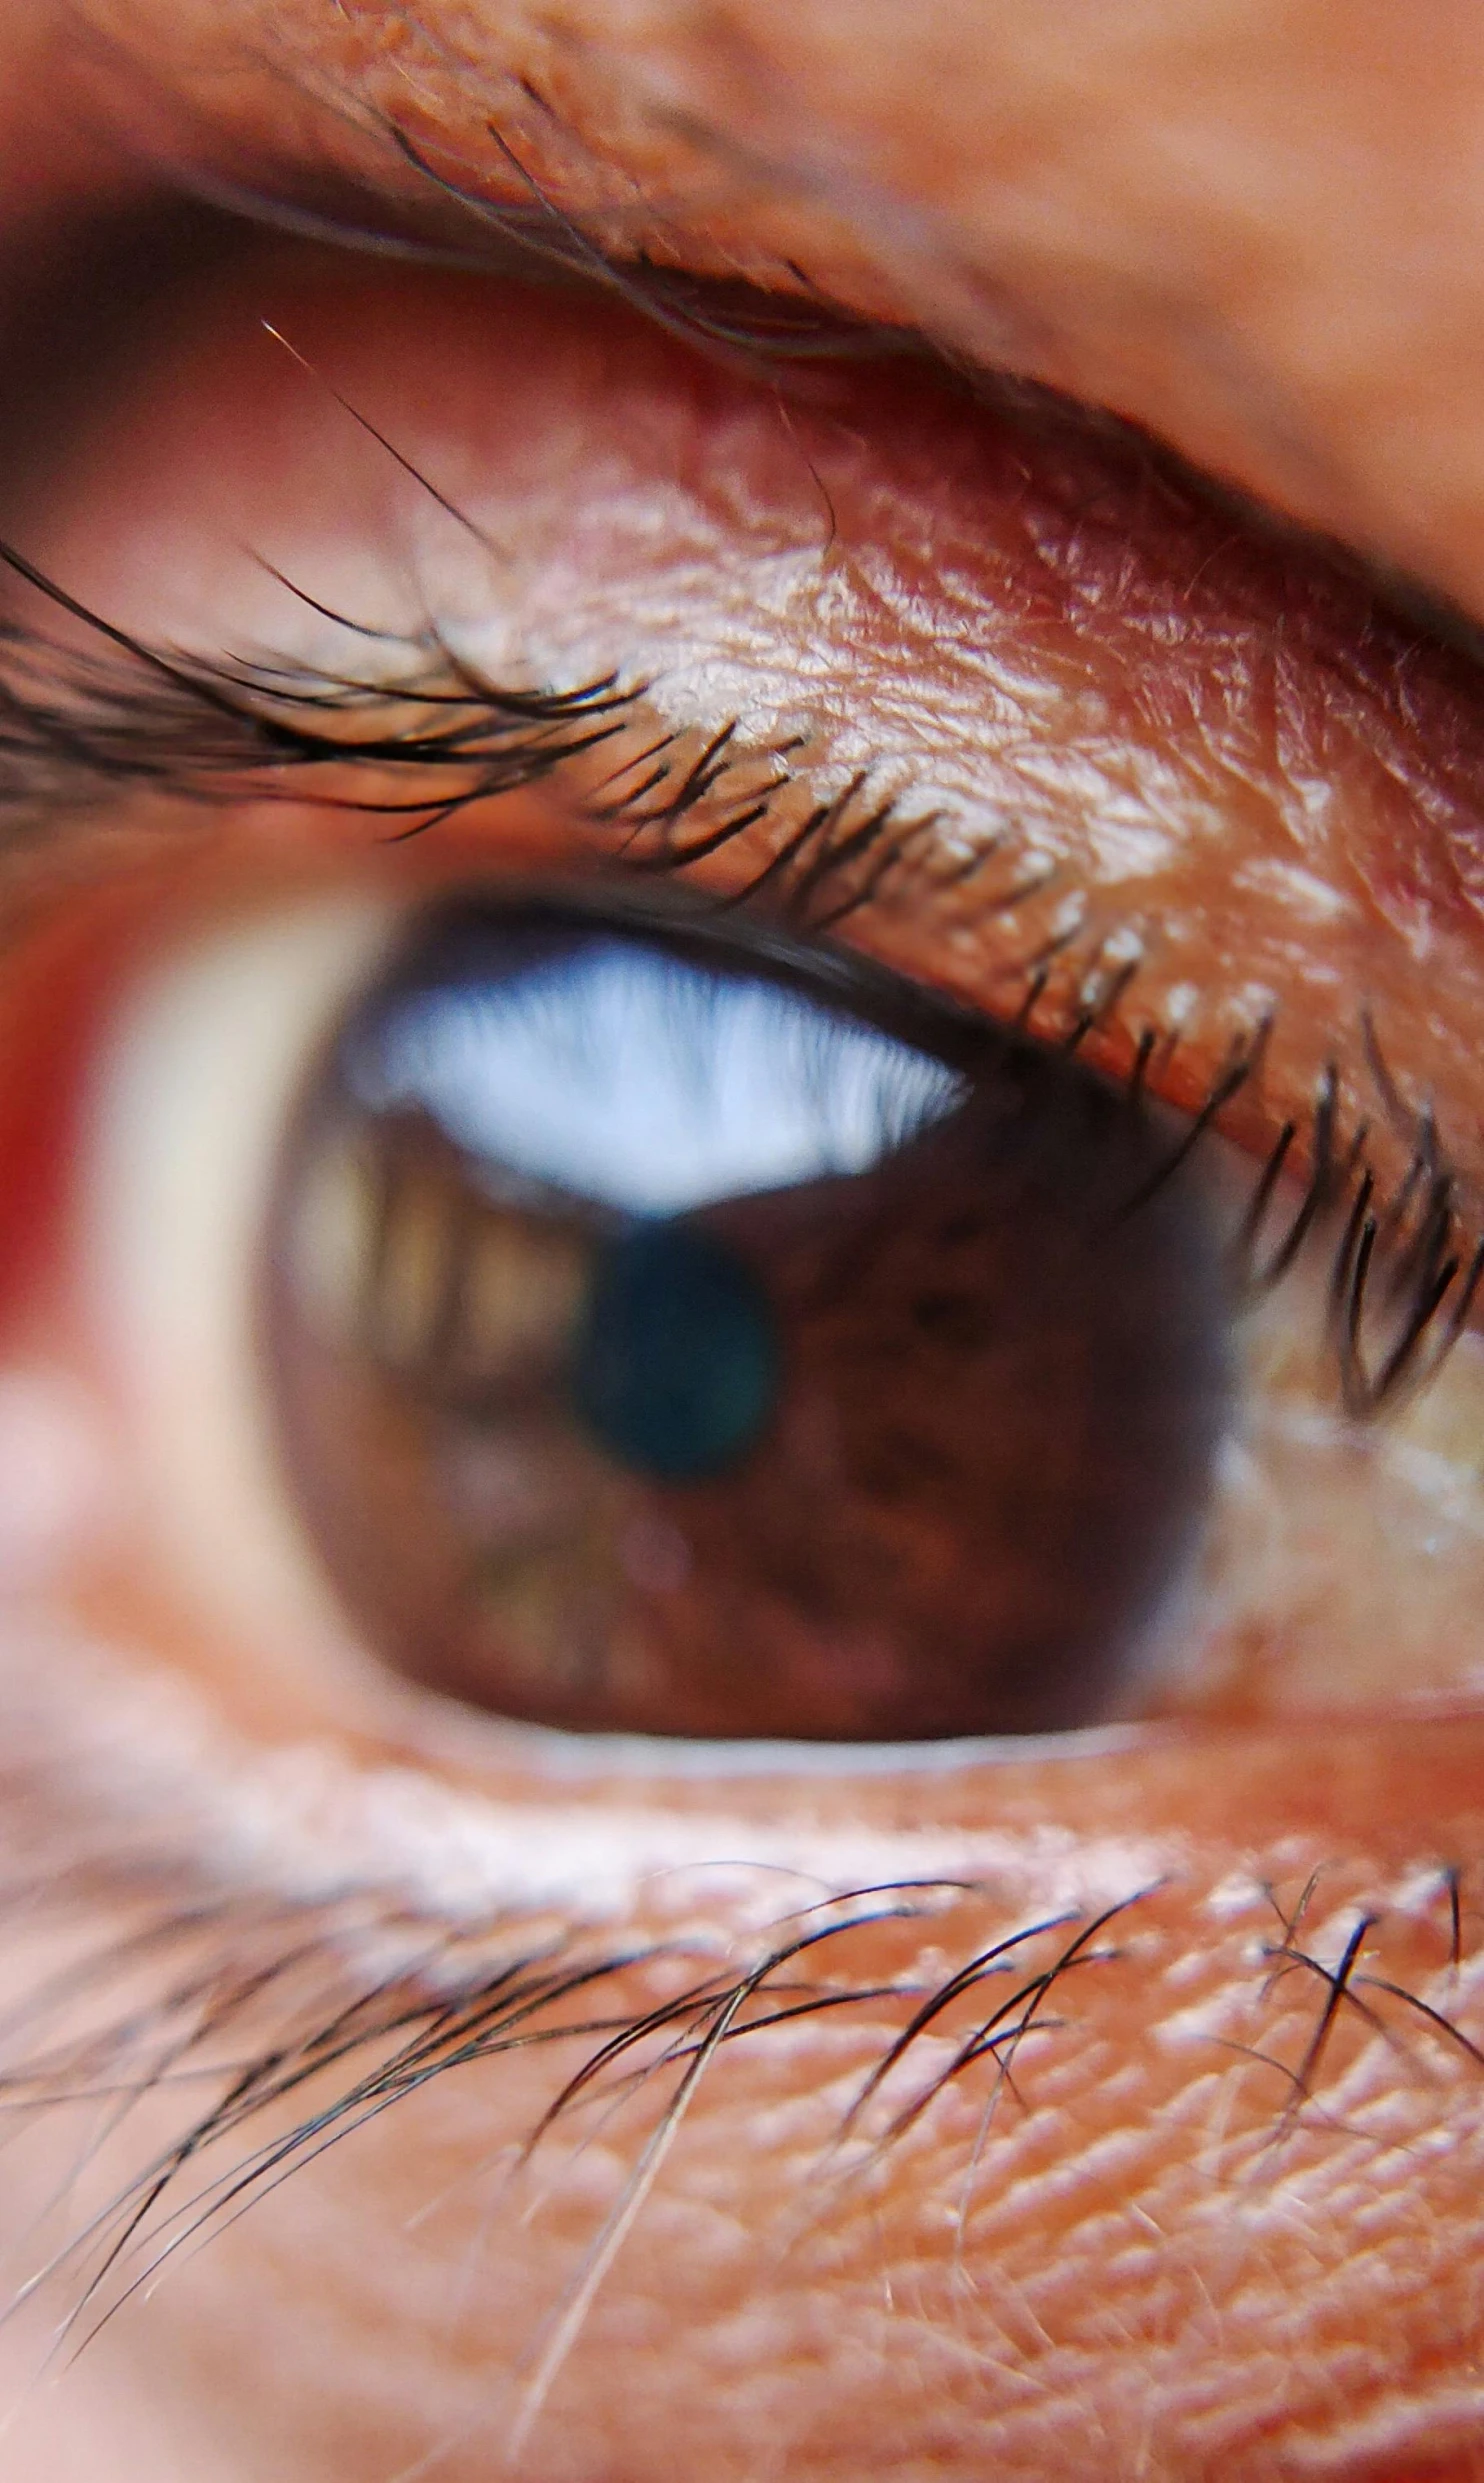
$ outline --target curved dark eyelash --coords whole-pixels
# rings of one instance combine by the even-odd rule
[[[1160,1972],[1162,1882],[1137,1884],[1115,1902],[1017,1918],[974,1879],[914,1879],[850,1889],[773,1921],[744,1965],[700,1956],[663,1997],[636,2007],[623,1978],[662,1959],[681,1967],[688,1951],[643,1937],[624,1943],[507,1909],[452,1925],[371,1892],[318,1901],[197,1890],[165,1857],[137,1853],[109,1866],[101,1893],[86,1866],[0,1892],[28,1923],[106,1897],[116,1935],[34,1985],[3,2023],[0,2111],[12,2129],[67,2110],[102,2111],[114,2136],[135,2109],[177,2095],[179,2120],[95,2206],[75,2197],[98,2149],[95,2123],[57,2204],[73,2211],[57,2247],[0,2311],[4,2322],[58,2281],[70,2282],[72,2303],[52,2330],[52,2352],[71,2359],[171,2264],[226,2228],[316,2159],[445,2076],[516,2054],[555,2053],[550,2093],[511,2168],[518,2176],[564,2126],[577,2147],[583,2113],[653,2102],[616,2202],[579,2255],[574,2291],[602,2280],[607,2238],[642,2199],[655,2152],[725,2048],[749,2048],[802,2018],[861,2013],[869,2041],[865,2061],[821,2141],[809,2218],[815,2222],[906,2140],[947,2089],[978,2088],[982,2106],[963,2148],[959,2234],[971,2220],[984,2140],[1000,2108],[1037,2109],[1036,2038],[1063,2039],[1109,1975],[1136,1979]],[[1278,1935],[1249,1955],[1252,2034],[1289,2019],[1279,2050],[1210,2036],[1274,2073],[1277,2143],[1305,2119],[1321,2129],[1333,2045],[1379,2032],[1413,2076],[1478,2073],[1484,2054],[1447,2012],[1415,1990],[1417,1918],[1377,1898],[1362,1907],[1338,1965],[1326,1965],[1304,1936],[1319,1871],[1287,1907],[1268,1889]],[[1464,1956],[1463,1871],[1445,1865],[1431,1887],[1432,1935],[1457,1972]],[[851,1971],[851,1934],[901,1925],[908,1970],[864,1980]],[[391,1949],[389,1966],[359,1966],[356,1942],[368,1932]]]
[[[1338,1226],[1327,1293],[1341,1404],[1348,1415],[1362,1421],[1414,1398],[1437,1375],[1465,1329],[1484,1274],[1484,1240],[1471,1242],[1458,1207],[1456,1176],[1445,1164],[1431,1114],[1409,1116],[1414,1146],[1406,1169],[1390,1196],[1383,1196],[1364,1152],[1370,1124],[1362,1117],[1343,1138],[1341,1081],[1332,1062],[1318,1081],[1309,1126],[1309,1168],[1299,1198],[1275,1236],[1268,1230],[1275,1193],[1300,1131],[1293,1119],[1284,1122],[1260,1171],[1236,1237],[1233,1260],[1240,1291],[1254,1295],[1272,1290],[1294,1266],[1315,1228]],[[1367,1045],[1378,1087],[1404,1111],[1368,1028]]]
[[[150,647],[92,612],[3,542],[0,563],[101,639],[108,654],[90,658],[14,621],[0,627],[0,813],[9,808],[23,840],[27,818],[89,807],[122,787],[157,787],[185,800],[302,799],[391,821],[390,842],[418,836],[482,802],[551,780],[616,745],[614,765],[576,792],[578,814],[612,839],[626,873],[677,875],[714,856],[804,790],[794,737],[759,750],[742,745],[736,718],[711,732],[646,727],[647,683],[608,672],[571,689],[502,687],[479,674],[432,630],[416,653],[422,666],[400,684],[265,662],[205,662]],[[1285,1119],[1260,1167],[1230,1254],[1239,1294],[1268,1293],[1294,1268],[1314,1234],[1334,1230],[1328,1313],[1342,1409],[1359,1421],[1411,1399],[1437,1375],[1464,1330],[1484,1276],[1484,1240],[1470,1238],[1433,1118],[1405,1105],[1363,1015],[1364,1054],[1387,1118],[1410,1136],[1409,1166],[1389,1198],[1380,1195],[1361,1117],[1344,1137],[1340,1073],[1332,1063],[1320,1077],[1306,1127]],[[766,907],[792,932],[819,941],[871,906],[931,836],[939,815],[876,794],[864,768],[828,799],[808,803],[749,883],[712,901],[719,912]],[[1095,1030],[1126,1019],[1138,961],[1105,959],[1106,934],[1070,976],[1076,1002],[1049,1036],[1036,1024],[1078,931],[1046,939],[1019,963],[1021,995],[1010,1026],[1073,1055]],[[1259,1071],[1271,1028],[1265,1021],[1217,1066],[1149,1195],[1177,1172]],[[1045,865],[1019,866],[1012,839],[1001,834],[964,861],[928,871],[925,886],[936,896],[1006,861],[1008,879],[979,893],[980,913],[1010,911],[1048,885]],[[1131,1108],[1142,1108],[1156,1055],[1168,1066],[1179,1036],[1147,1025],[1134,1038],[1124,1085]],[[404,799],[303,784],[340,768],[435,780]],[[1297,1155],[1308,1159],[1302,1190],[1275,1234],[1270,1228],[1284,1175]],[[282,580],[284,586],[323,617],[361,638],[383,638]]]

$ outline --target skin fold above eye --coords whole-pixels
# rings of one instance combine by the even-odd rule
[[[908,2474],[1461,2479],[1477,2467],[1479,1726],[1466,1714],[1392,1727],[1174,1738],[956,1770],[701,1779],[557,1777],[494,1757],[430,1718],[418,1756],[334,1728],[282,1769],[137,1668],[47,1631],[11,1621],[6,1686],[30,1792],[10,1823],[33,1890],[56,1878],[63,1905],[26,1923],[42,1978],[81,1940],[117,1952],[119,1980],[32,1997],[12,2061],[33,2100],[87,2084],[90,2100],[36,2117],[32,2152],[8,2151],[18,2232],[50,2203],[102,2207],[249,2070],[250,2108],[185,2183],[344,2110],[367,2121],[112,2322],[61,2389],[28,2396],[11,2439],[20,2483],[74,2468],[96,2483],[181,2474],[355,2483],[411,2469],[482,2478],[500,2456],[532,2475],[641,2483],[674,2463],[702,2476]],[[1438,1053],[1417,1080],[1471,1128],[1470,937],[1456,884],[1388,888],[1404,927],[1346,953],[1318,1044],[1289,1035],[1296,1103],[1350,1027],[1331,1003],[1395,972],[1408,1003],[1377,1014],[1388,1061],[1419,1025]],[[179,623],[158,594],[170,540],[169,595],[203,584],[172,531],[126,571],[112,525],[67,527],[60,484],[38,550],[147,633]],[[656,2011],[643,2081],[563,2113],[525,2169],[510,2170],[567,2071]],[[365,828],[279,805],[215,815],[216,851],[348,844]],[[807,465],[775,429],[814,615],[829,521]],[[1428,853],[1427,730],[1409,751],[1392,859]],[[1264,993],[1295,983],[1291,909],[1269,897],[1231,920],[1280,926],[1251,974]],[[870,739],[921,765],[927,735],[873,695]],[[155,404],[152,487],[173,491],[192,470]],[[5,978],[11,1028],[43,979],[40,942]],[[903,905],[895,962],[921,972],[939,943]],[[98,2090],[143,2084],[140,2114],[97,2134]],[[909,1882],[902,1921],[853,1922],[882,1882]],[[267,469],[245,538],[296,468],[288,455]],[[1143,747],[1180,746],[1179,701],[1152,717]],[[1369,800],[1345,810],[1336,850],[1364,845]],[[987,962],[979,939],[938,981],[965,987]],[[191,1662],[154,1613],[135,1644]],[[359,536],[332,589],[363,589]],[[689,2107],[663,2160],[661,2103]],[[287,610],[231,591],[234,617]],[[103,1846],[108,1893],[77,1873]],[[60,1721],[44,1692],[84,1684]],[[68,2189],[85,2149],[95,2189]],[[551,2042],[561,2012],[590,2031]]]
[[[1048,18],[1002,0],[938,0],[926,11],[753,0],[725,12],[583,0],[555,18],[537,6],[321,9],[311,0],[88,0],[81,17],[101,40],[56,64],[94,129],[121,133],[135,158],[244,198],[329,213],[350,230],[426,231],[443,246],[479,249],[481,207],[529,216],[534,187],[612,256],[740,276],[924,331],[973,363],[1011,368],[1142,421],[1211,471],[1457,596],[1476,613],[1484,602],[1484,503],[1479,454],[1481,205],[1472,169],[1484,92],[1484,37],[1470,0],[1430,8],[1424,42],[1399,0],[1354,10],[1345,0],[1221,0],[1198,9],[1128,0]]]
[[[1379,1105],[1369,1024],[1404,1098],[1434,1098],[1449,1159],[1470,1176],[1484,1012],[1484,944],[1472,896],[1484,723],[1472,664],[1379,607],[1372,590],[1314,552],[1246,526],[1135,442],[1103,437],[1056,407],[983,406],[911,366],[760,374],[718,363],[596,299],[460,278],[351,277],[309,254],[269,258],[205,294],[186,288],[134,375],[115,374],[105,407],[57,405],[58,442],[14,475],[3,518],[17,547],[114,626],[205,657],[448,692],[439,644],[496,686],[569,692],[609,677],[630,699],[568,786],[616,818],[663,759],[650,810],[702,849],[718,885],[742,886],[797,833],[814,803],[838,801],[837,842],[882,804],[917,837],[909,862],[852,929],[890,963],[1005,1017],[1046,962],[1037,1029],[1066,1034],[1090,1011],[1089,1055],[1127,1067],[1143,1025],[1179,1038],[1160,1091],[1198,1106],[1233,1047],[1265,1028],[1262,1096],[1273,1117],[1305,1117],[1329,1068],[1372,1122],[1380,1172],[1400,1178],[1411,1148],[1405,1106]],[[716,832],[766,796],[766,815],[734,843]],[[420,784],[393,771],[378,796],[415,806]],[[45,630],[60,616],[20,593],[16,615]]]

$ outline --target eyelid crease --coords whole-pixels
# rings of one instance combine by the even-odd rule
[[[1405,625],[1484,668],[1484,623],[1433,584],[1362,545],[1318,531],[1222,477],[1196,467],[1129,417],[1010,368],[971,361],[946,349],[927,327],[867,315],[839,300],[794,260],[778,262],[775,286],[665,263],[615,244],[613,218],[586,224],[581,206],[561,207],[524,168],[525,197],[501,200],[464,188],[430,163],[387,113],[372,116],[376,133],[431,193],[419,205],[343,165],[300,166],[241,179],[196,157],[169,161],[168,192],[184,213],[194,207],[350,257],[532,280],[544,289],[567,284],[592,294],[612,288],[644,320],[682,335],[697,350],[798,386],[810,365],[899,356],[919,361],[984,404],[1032,414],[1038,423],[1098,430],[1177,472],[1182,486],[1230,515],[1235,525],[1323,555]],[[427,214],[442,204],[455,208],[454,225]]]
[[[900,355],[917,359],[987,403],[1033,411],[1038,421],[1096,427],[1178,472],[1182,485],[1229,512],[1237,525],[1324,554],[1407,626],[1479,664],[1484,663],[1484,622],[1441,589],[1363,544],[1318,531],[1218,474],[1198,468],[1131,417],[1067,392],[1010,365],[981,362],[946,346],[929,325],[866,312],[786,255],[744,279],[687,264],[684,210],[667,260],[623,234],[624,208],[611,190],[601,211],[558,200],[486,109],[483,129],[520,188],[519,197],[466,186],[436,166],[389,109],[353,99],[350,85],[330,82],[285,56],[275,67],[285,85],[391,152],[397,169],[413,173],[423,195],[324,153],[316,165],[268,162],[241,179],[198,154],[170,157],[166,177],[173,195],[254,226],[349,255],[473,270],[615,294],[646,321],[684,337],[697,351],[751,370],[803,378],[807,365]],[[518,105],[533,107],[544,132],[561,132],[589,168],[606,169],[528,78],[508,79]],[[717,132],[691,127],[682,113],[660,113],[660,124],[707,147],[721,143]],[[647,230],[662,207],[631,173],[624,179]],[[116,70],[140,69],[116,36],[101,38]]]
[[[982,996],[1001,1014],[1029,1000],[1038,1031],[1086,1042],[1097,1065],[1132,1071],[1142,1016],[1182,1034],[1167,1096],[1197,1110],[1234,1035],[1250,1040],[1277,996],[1293,994],[1281,1039],[1282,1111],[1247,1124],[1252,1150],[1265,1154],[1281,1117],[1306,1119],[1337,1036],[1340,1064],[1368,1096],[1353,1027],[1334,1027],[1341,986],[1371,1004],[1415,1091],[1437,1090],[1469,1178],[1484,1189],[1467,1101],[1484,1015],[1477,905],[1467,848],[1476,823],[1472,763],[1484,702],[1458,658],[1399,629],[1352,580],[1247,535],[1200,508],[1152,453],[1116,453],[1067,405],[1047,434],[1022,408],[983,421],[967,396],[934,391],[915,373],[853,375],[835,412],[813,408],[801,433],[776,389],[745,389],[692,363],[601,304],[581,314],[535,296],[432,292],[479,356],[546,320],[559,353],[580,338],[578,364],[658,422],[636,478],[678,487],[701,559],[713,565],[746,500],[777,508],[788,560],[775,576],[771,525],[747,545],[776,601],[783,625],[740,652],[737,599],[750,572],[727,561],[716,574],[715,615],[691,644],[666,618],[672,563],[665,557],[643,579],[637,611],[624,553],[638,517],[620,502],[584,502],[576,538],[561,494],[539,506],[531,572],[534,668],[527,672],[504,581],[472,618],[500,647],[473,686],[476,708],[452,713],[470,680],[434,678],[454,669],[447,645],[415,615],[405,634],[409,679],[390,678],[394,656],[348,665],[383,678],[348,684],[298,667],[237,665],[231,701],[261,720],[247,736],[252,783],[238,778],[244,746],[239,717],[217,729],[199,714],[220,649],[236,652],[221,621],[188,622],[186,643],[205,647],[159,675],[190,712],[147,717],[134,682],[124,698],[55,696],[55,683],[29,680],[12,701],[17,757],[40,738],[61,808],[134,783],[169,796],[303,798],[306,806],[371,816],[371,797],[412,832],[467,796],[528,786],[549,775],[552,751],[502,732],[503,773],[482,778],[440,772],[457,739],[426,729],[435,699],[444,725],[483,730],[476,702],[626,690],[657,709],[647,749],[652,808],[664,799],[658,772],[668,768],[671,795],[712,733],[751,718],[756,778],[735,772],[714,789],[715,817],[691,825],[725,852],[723,795],[736,796],[731,822],[765,849],[803,825],[808,757],[793,735],[816,734],[821,797],[837,800],[843,774],[864,763],[877,769],[904,828],[913,802],[949,813],[941,837],[923,827],[913,859],[911,895],[942,921],[942,938],[918,941],[925,980]],[[402,296],[371,286],[375,317],[355,320],[352,369],[296,293],[274,313],[309,344],[327,394],[296,375],[284,396],[281,351],[254,345],[265,305],[255,278],[237,334],[249,386],[266,388],[312,445],[327,415],[330,463],[322,489],[347,470],[334,436],[371,386],[377,432],[416,450],[415,485],[429,467],[416,408],[386,400],[375,373],[387,368],[376,302],[392,309],[396,345]],[[602,743],[574,751],[560,788],[569,817],[591,824],[602,801],[617,816],[639,807],[616,717],[590,721]],[[879,946],[887,912],[908,946],[908,874],[884,832],[874,839],[883,910],[858,903],[866,864],[841,899],[854,910],[857,945]],[[440,449],[435,461],[456,506],[500,505],[504,453],[493,438],[462,472]],[[697,482],[689,446],[696,423],[739,416],[737,486]],[[370,634],[347,616],[360,587],[336,594],[337,615],[296,584],[297,547],[276,567],[248,541],[238,551],[280,587],[366,645]],[[1435,1023],[1427,1007],[1424,941],[1453,952],[1456,1013]],[[592,594],[551,607],[542,580],[593,543]],[[940,562],[944,608],[919,650],[924,557]],[[891,636],[851,644],[854,615],[871,611],[884,582]],[[140,446],[162,472],[153,386],[144,389]],[[109,415],[104,477],[131,435],[127,407]],[[166,751],[201,765],[187,788],[156,764]],[[482,441],[482,394],[449,439]],[[133,625],[153,641],[160,623],[121,586]],[[280,544],[276,511],[267,503],[248,535]],[[947,851],[957,842],[964,896],[955,904]],[[399,686],[417,700],[420,713],[388,714]],[[1046,875],[1011,870],[1017,843]],[[925,545],[907,520],[924,492]],[[434,489],[434,534],[446,526],[445,497]],[[854,409],[867,421],[859,437],[837,417]],[[946,424],[943,457],[931,454],[934,422]],[[282,623],[266,622],[263,645],[283,644]],[[332,785],[327,756],[357,775]],[[85,526],[82,574],[97,578]],[[331,290],[331,322],[344,321],[342,292]],[[85,480],[82,506],[97,506],[98,482]],[[615,771],[606,793],[595,781],[604,759]],[[330,753],[317,738],[330,724],[341,747]],[[945,682],[940,719],[927,685]],[[869,820],[852,816],[847,832],[869,836]],[[823,501],[830,535],[822,546],[817,501]],[[777,818],[770,831],[758,806],[764,797]],[[389,780],[371,783],[367,765]]]

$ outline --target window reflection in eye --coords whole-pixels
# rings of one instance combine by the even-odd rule
[[[278,533],[247,530],[279,636],[229,625],[182,664],[143,570],[81,560],[54,510],[30,539],[49,573],[156,652],[18,644],[16,743],[110,880],[97,809],[123,781],[162,813],[120,910],[69,1107],[65,1279],[22,1328],[32,1359],[76,1363],[107,1403],[127,1517],[84,1581],[79,1611],[178,1645],[209,1611],[237,1702],[339,1723],[376,1667],[484,1710],[577,1734],[874,1741],[1030,1734],[1118,1717],[1385,1709],[1466,1685],[1467,1657],[1439,1621],[1478,1560],[1471,1089],[1450,1079],[1434,1120],[1416,1107],[1448,1043],[1402,1010],[1418,972],[1323,839],[1281,880],[1280,801],[1259,774],[1197,785],[1181,703],[1214,645],[1293,586],[1244,541],[1213,569],[1205,536],[1179,572],[1217,583],[1185,628],[1140,627],[1143,703],[1097,664],[1128,619],[1087,590],[1104,554],[1139,565],[1119,490],[1088,541],[1069,520],[1088,473],[1056,431],[1030,560],[977,571],[963,546],[965,502],[990,536],[1028,501],[974,484],[952,513],[960,572],[920,555],[886,638],[842,663],[866,596],[829,637],[835,565],[876,558],[861,509],[902,491],[820,467],[843,544],[820,550],[820,480],[769,408],[769,439],[813,528],[775,604],[780,645],[738,649],[735,611],[707,617],[708,559],[771,575],[746,527],[748,421],[725,525],[666,569],[664,525],[694,524],[695,494],[626,501],[642,433],[625,404],[585,501],[580,458],[559,491],[565,567],[539,505],[494,662],[353,592],[359,549],[337,541],[328,581]],[[1317,660],[1285,723],[1308,726],[1364,847],[1355,750],[1410,715],[1400,800],[1431,764],[1424,719],[1463,697],[1452,658],[1426,650],[1394,696],[1382,622],[1354,662],[1363,730],[1339,729]],[[513,379],[501,414],[520,453],[472,524],[509,555],[534,462]],[[1223,874],[1183,853],[1184,807],[1209,837],[1221,796],[1247,837]],[[386,456],[337,405],[326,436],[360,487]],[[996,701],[938,659],[999,627]],[[121,1565],[187,1607],[176,1638],[118,1592]],[[1375,1040],[1323,948],[1374,960]],[[1316,569],[1309,616],[1328,655],[1351,607]],[[789,713],[759,692],[745,732],[732,694],[747,669],[788,678]],[[797,569],[828,661],[799,667]],[[180,496],[167,407],[149,488]],[[104,445],[135,488],[127,405]],[[680,596],[682,650],[663,666],[663,606]],[[295,463],[281,455],[270,486],[299,513]],[[399,854],[369,848],[409,819],[423,832]],[[542,343],[542,310],[492,313]]]

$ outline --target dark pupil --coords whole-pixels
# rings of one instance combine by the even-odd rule
[[[1051,1729],[1116,1713],[1195,1540],[1225,1408],[1226,1304],[1207,1218],[1187,1176],[1163,1179],[1173,1140],[1144,1110],[1030,1044],[977,1028],[880,979],[776,947],[764,959],[706,926],[463,903],[442,907],[352,1016],[301,1115],[285,1159],[267,1280],[272,1366],[285,1447],[304,1510],[342,1595],[374,1648],[415,1677],[497,1712],[573,1727],[720,1736],[904,1739]]]
[[[777,1323],[761,1281],[733,1248],[679,1222],[637,1228],[605,1246],[599,1255],[575,1344],[573,1394],[575,1410],[604,1449],[634,1471],[677,1483],[723,1473],[754,1447],[772,1412],[781,1376]]]

